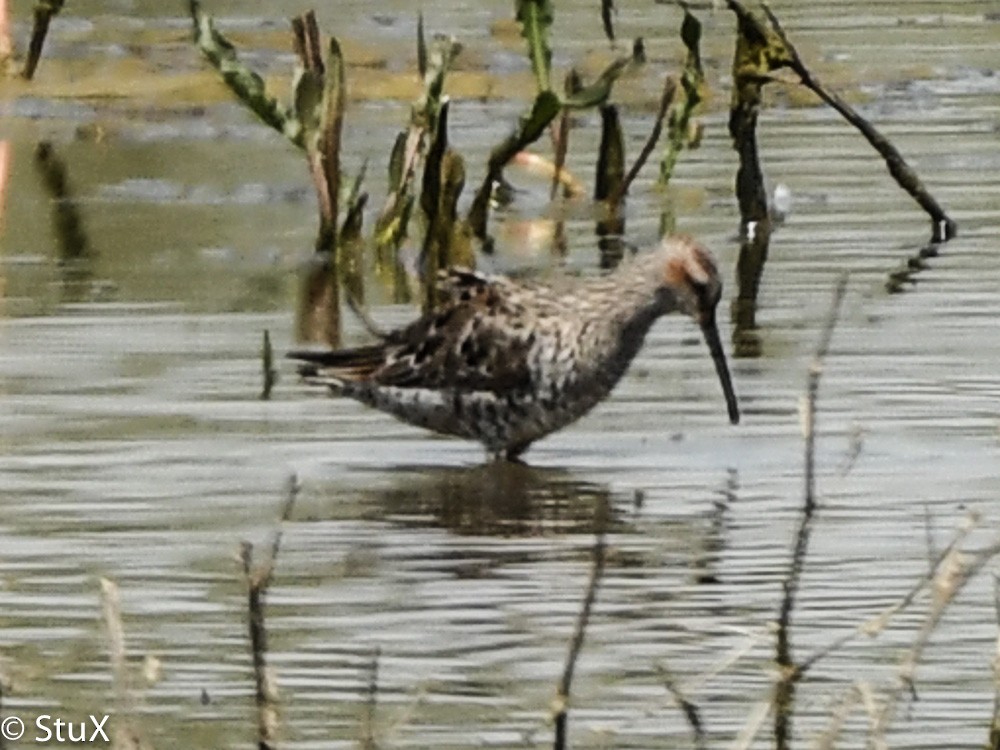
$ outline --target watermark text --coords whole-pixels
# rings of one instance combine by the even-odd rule
[[[70,743],[110,742],[105,726],[109,715],[96,716],[92,714],[82,721],[70,721],[47,714],[42,714],[35,719],[32,725],[28,726],[19,717],[11,715],[0,720],[0,734],[5,740],[12,741],[23,739],[37,743],[51,743],[55,744]]]

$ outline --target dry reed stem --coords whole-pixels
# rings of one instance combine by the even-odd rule
[[[257,750],[272,750],[276,747],[275,738],[278,729],[277,690],[273,676],[267,665],[267,635],[264,606],[264,600],[272,579],[282,537],[282,526],[279,525],[272,539],[269,558],[257,568],[253,567],[253,545],[245,540],[241,544],[241,558],[245,580],[247,585],[248,627],[255,683],[255,703],[257,710]],[[286,499],[282,510],[281,523],[288,521],[299,491],[297,476],[293,474],[288,481]]]
[[[730,750],[748,750],[762,727],[767,717],[776,706],[776,698],[773,689],[769,697],[757,703],[748,716],[744,725],[730,746]]]
[[[82,217],[70,183],[66,164],[49,141],[40,141],[35,148],[35,165],[39,172],[51,201],[54,228],[59,246],[60,260],[65,264],[88,257],[90,253],[90,244],[84,228]]]
[[[879,706],[874,691],[870,684],[866,681],[858,681],[857,686],[867,715],[869,719],[870,728],[873,730],[877,721]]]
[[[873,638],[881,633],[888,625],[894,616],[907,608],[921,591],[931,582],[938,567],[962,542],[976,526],[979,520],[977,514],[969,514],[956,534],[943,551],[936,558],[931,568],[899,601],[883,610],[880,614],[861,623],[852,630],[836,639],[825,647],[815,652],[796,667],[794,679],[799,680],[819,661],[839,649],[858,636],[863,634]]]
[[[605,524],[604,517],[608,509],[604,508],[598,511],[602,517],[599,522],[592,554],[593,562],[587,590],[576,623],[567,657],[552,708],[552,713],[555,729],[554,750],[565,750],[569,701],[571,686],[576,663],[584,641],[586,629],[606,562]]]
[[[409,725],[419,708],[423,706],[427,698],[427,686],[421,685],[418,689],[415,696],[412,701],[403,707],[393,719],[389,722],[383,722],[382,738],[384,743],[389,746],[396,744],[392,741],[396,738],[401,730]]]
[[[2,662],[0,662],[0,720],[5,718],[3,711],[3,699],[8,688],[8,678],[3,668]],[[2,732],[0,732],[0,750],[6,750],[6,738]],[[0,4],[4,2],[4,0],[0,0]]]
[[[554,200],[561,180],[568,152],[568,144],[571,121],[571,114],[567,108],[563,108],[560,114],[558,122],[552,124],[550,130],[554,151],[554,171],[550,188],[550,200]],[[567,97],[574,95],[582,88],[582,83],[576,70],[571,68],[567,73],[564,80],[564,91]]]
[[[773,632],[769,629],[763,629],[756,633],[749,633],[744,643],[733,648],[705,672],[685,684],[685,690],[689,692],[700,690],[713,679],[727,670],[748,654],[766,639],[770,639]]]
[[[273,349],[270,339],[269,329],[265,329],[263,332],[261,354],[262,376],[262,388],[259,396],[260,400],[269,400],[273,387],[277,381],[278,377],[278,372],[274,366]]]
[[[100,581],[103,618],[107,633],[109,654],[116,705],[116,719],[111,730],[111,742],[113,750],[139,750],[144,744],[134,724],[136,705],[127,667],[124,629],[122,621],[119,588],[112,580],[101,577]]]
[[[12,151],[10,142],[5,140],[0,140],[0,234],[3,233],[5,222],[6,198],[12,160]],[[1,4],[5,0],[0,0]]]
[[[859,424],[854,424],[852,427],[850,443],[839,472],[840,477],[844,478],[851,472],[862,452],[864,447],[864,443],[865,429]]]
[[[848,689],[831,715],[827,727],[816,739],[813,746],[815,750],[835,750],[847,719],[856,706],[862,702],[862,695],[856,684]]]
[[[937,556],[934,547],[934,535],[933,518],[929,506],[926,502],[924,505],[925,537],[928,562],[928,572],[932,577],[937,564],[935,561]]]
[[[946,556],[933,579],[933,594],[927,615],[911,648],[902,659],[896,684],[889,692],[873,728],[870,746],[878,750],[888,750],[886,735],[894,717],[897,706],[904,692],[915,695],[915,678],[917,667],[933,633],[947,609],[968,582],[990,560],[1000,552],[1000,539],[972,556],[954,547]]]

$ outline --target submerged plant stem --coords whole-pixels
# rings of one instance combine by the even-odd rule
[[[763,2],[762,7],[788,54],[789,58],[784,64],[795,72],[802,83],[836,111],[858,130],[883,158],[892,177],[924,210],[932,218],[932,242],[946,241],[957,235],[957,223],[949,217],[941,206],[925,187],[919,177],[892,143],[836,93],[826,88],[806,66],[785,33],[778,19],[767,4]],[[736,1],[730,0],[731,5]]]
[[[35,5],[33,13],[33,26],[29,44],[28,52],[22,74],[26,80],[32,80],[39,63],[51,20],[55,16],[62,10],[65,3],[64,0],[38,0]]]

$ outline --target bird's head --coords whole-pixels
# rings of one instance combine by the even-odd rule
[[[659,252],[662,262],[658,264],[662,274],[661,286],[672,298],[674,308],[692,317],[700,327],[710,351],[726,400],[730,421],[734,424],[739,423],[739,410],[716,322],[716,309],[722,295],[722,282],[715,260],[708,250],[689,237],[683,236],[673,236],[664,239]]]

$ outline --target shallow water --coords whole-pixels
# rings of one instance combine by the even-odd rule
[[[773,239],[758,315],[764,356],[731,362],[745,420],[733,429],[696,329],[676,317],[661,322],[614,397],[581,422],[533,447],[526,467],[484,467],[477,446],[432,437],[356,405],[306,390],[285,365],[272,401],[260,402],[260,336],[267,328],[279,353],[290,347],[297,270],[312,245],[315,211],[301,157],[223,97],[206,105],[8,95],[0,103],[13,163],[0,239],[0,441],[0,667],[8,679],[3,709],[27,718],[46,712],[77,719],[114,706],[100,615],[98,575],[119,582],[130,661],[154,654],[163,664],[162,679],[147,687],[135,676],[146,732],[155,746],[243,747],[253,739],[252,689],[245,635],[245,597],[236,553],[243,538],[266,550],[293,473],[302,488],[283,539],[268,605],[271,659],[280,688],[285,747],[351,747],[356,741],[373,651],[379,649],[377,728],[386,747],[548,747],[548,710],[589,575],[596,515],[609,503],[608,562],[575,677],[570,727],[574,747],[688,747],[689,730],[656,669],[666,665],[701,709],[712,746],[727,746],[767,693],[773,649],[770,637],[802,495],[802,443],[796,408],[836,275],[850,270],[849,291],[824,372],[819,411],[819,512],[795,618],[794,651],[800,659],[902,597],[927,568],[927,528],[940,551],[971,509],[983,514],[972,550],[994,538],[1000,446],[1000,253],[1000,78],[994,68],[999,28],[993,3],[774,4],[807,59],[835,62],[867,100],[860,108],[894,141],[959,223],[959,233],[904,294],[886,295],[883,282],[926,241],[929,221],[893,183],[866,143],[826,109],[774,107],[762,116],[761,141],[767,177],[792,191],[792,211]],[[937,628],[889,739],[892,748],[982,747],[992,713],[995,618],[990,577],[982,574],[967,587]],[[679,227],[702,238],[719,255],[731,288],[739,214],[731,193],[734,168],[718,87],[701,149],[683,154],[674,180]],[[193,73],[203,66],[183,41],[184,20],[117,2],[80,2],[59,17],[39,73],[151,30],[171,37],[140,51],[154,66]],[[811,741],[854,680],[890,687],[928,608],[924,597],[879,638],[854,641],[817,666],[801,689],[794,728]],[[91,239],[90,255],[61,264],[31,152],[39,139],[50,138],[66,163]],[[538,228],[545,187],[511,170],[510,178],[527,192],[493,222],[500,252],[486,265],[502,269],[549,266],[551,256],[524,241]],[[473,3],[434,13],[429,26],[466,40],[488,71],[527,71],[519,46],[489,39],[488,25],[509,13],[506,4]],[[385,148],[408,114],[405,101],[355,100],[348,117],[349,170],[370,155],[373,196],[380,194]],[[489,147],[504,135],[524,103],[506,99],[454,103],[451,134],[477,180]],[[412,11],[389,4],[377,19],[362,3],[349,3],[337,32],[387,51],[389,69],[411,67]],[[643,33],[659,70],[681,57],[673,9],[633,5],[620,9],[620,37]],[[557,11],[566,31],[557,43],[557,63],[603,48],[599,20],[588,4]],[[659,219],[650,166],[632,190],[628,235],[640,245],[653,241]],[[276,29],[298,6],[243,1],[225,5],[233,28]],[[726,76],[731,17],[704,14],[709,75]],[[591,224],[583,210],[568,225],[571,268],[594,268],[597,257]],[[571,147],[571,168],[590,182],[595,116],[585,115]],[[372,286],[371,313],[384,324],[403,323],[414,311]],[[624,108],[630,155],[637,152],[652,115]],[[847,722],[844,746],[861,746],[869,719],[856,707]],[[282,75],[291,61],[284,51],[262,50],[255,59]],[[74,137],[80,125],[106,130],[99,142]],[[362,329],[348,318],[347,340],[363,341]],[[710,674],[732,653],[743,657]]]

